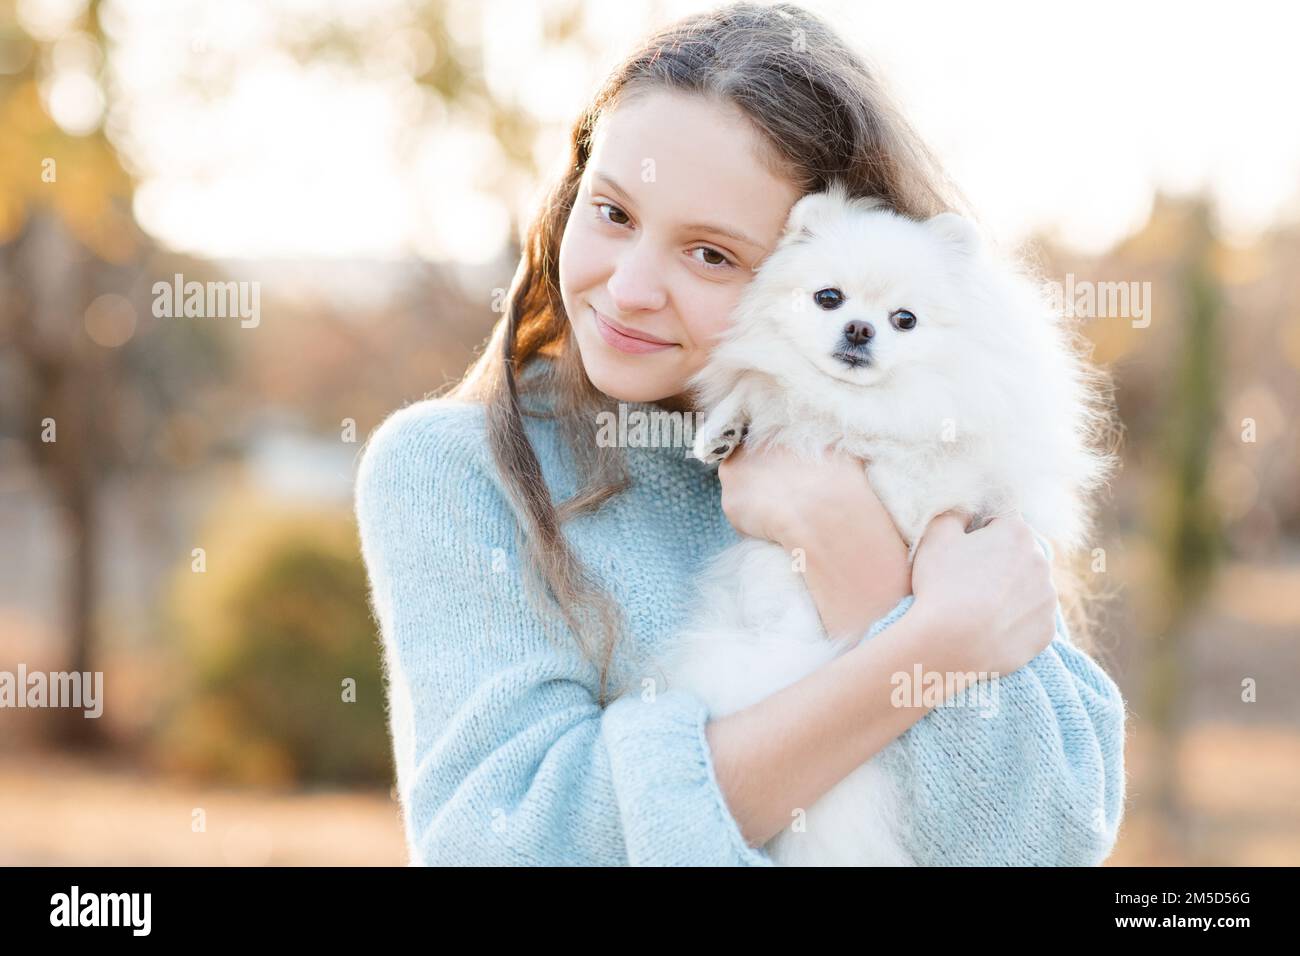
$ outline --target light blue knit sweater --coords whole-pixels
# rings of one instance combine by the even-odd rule
[[[557,629],[526,598],[516,526],[486,444],[484,408],[475,404],[428,399],[394,413],[370,438],[359,469],[355,502],[373,605],[382,636],[398,787],[411,864],[658,865],[772,865],[764,850],[747,846],[718,786],[704,730],[708,712],[697,698],[681,690],[642,691],[639,683],[602,711],[597,704],[598,673]],[[1097,865],[1113,847],[1124,804],[1124,703],[1113,680],[1071,642],[1058,615],[1058,634],[1050,646],[1026,666],[1000,679],[998,708],[992,717],[973,707],[934,708],[886,751],[910,798],[910,843],[913,858],[926,865]],[[737,538],[721,511],[717,475],[679,448],[627,448],[633,486],[597,512],[566,524],[566,536],[601,582],[625,608],[630,633],[616,663],[631,668],[684,622],[693,572]],[[576,478],[555,422],[524,418],[556,502],[576,490]],[[909,597],[872,628],[867,640],[907,611]]]

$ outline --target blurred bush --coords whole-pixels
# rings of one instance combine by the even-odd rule
[[[202,552],[176,577],[171,614],[176,630],[176,694],[154,736],[156,759],[172,771],[248,784],[277,785],[296,783],[389,784],[392,774],[380,665],[381,656],[369,610],[364,569],[351,516],[337,511],[287,513],[253,505],[243,496],[217,508],[209,532],[198,537]]]

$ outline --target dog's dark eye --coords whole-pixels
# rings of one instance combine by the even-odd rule
[[[833,288],[827,288],[814,293],[813,299],[819,307],[825,310],[833,310],[842,305],[845,297],[840,290]]]
[[[916,317],[911,311],[904,309],[898,309],[890,314],[890,321],[896,329],[903,330],[909,330],[915,327],[917,321]]]

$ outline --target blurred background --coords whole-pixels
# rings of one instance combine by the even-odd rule
[[[105,712],[95,721],[76,710],[0,709],[0,864],[405,864],[373,627],[349,500],[358,450],[386,413],[456,378],[487,334],[518,257],[517,236],[565,155],[568,126],[614,62],[645,30],[707,5],[687,2],[506,2],[471,0],[0,0],[0,671],[103,671]],[[1265,4],[810,3],[865,52],[1000,242],[1029,254],[1081,314],[1098,359],[1113,372],[1124,430],[1123,458],[1085,574],[1100,603],[1095,650],[1130,702],[1128,813],[1111,864],[1300,864],[1300,431],[1295,420],[1300,362],[1300,62]],[[156,316],[153,285],[189,280],[257,284],[258,319]]]

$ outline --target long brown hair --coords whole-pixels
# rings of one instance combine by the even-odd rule
[[[560,527],[571,517],[593,511],[628,486],[623,450],[594,441],[596,415],[613,401],[594,388],[584,371],[561,299],[558,272],[560,242],[590,154],[597,119],[631,94],[658,89],[691,93],[740,109],[760,132],[776,168],[804,193],[824,190],[833,178],[843,180],[852,195],[877,197],[899,213],[923,220],[946,210],[971,215],[968,205],[893,103],[876,72],[821,19],[796,5],[741,2],[684,18],[652,34],[617,67],[572,128],[570,162],[528,230],[502,319],[496,324],[485,350],[448,396],[484,403],[491,450],[527,539],[527,559],[589,659],[600,671],[600,704],[604,707],[614,647],[622,632],[622,610],[599,586],[566,541]],[[553,504],[536,453],[524,431],[525,413],[557,418],[579,472],[579,491],[561,504]],[[528,386],[545,390],[553,406],[548,413],[521,409],[521,374],[540,353],[552,359]]]

